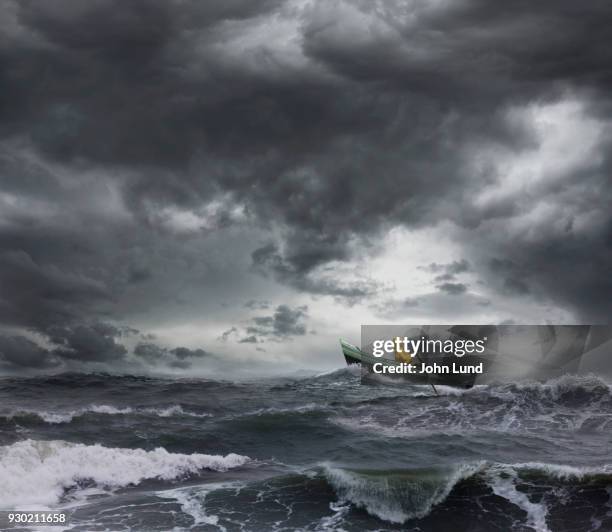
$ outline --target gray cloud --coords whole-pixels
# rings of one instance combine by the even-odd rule
[[[306,306],[301,306],[293,309],[286,305],[279,305],[276,310],[273,316],[272,330],[275,335],[282,337],[287,336],[304,335],[306,331],[306,328],[302,322],[307,315],[308,307]]]
[[[349,259],[341,244],[332,240],[328,246],[313,246],[309,243],[307,248],[301,248],[299,254],[289,257],[285,257],[280,254],[276,245],[270,244],[257,249],[252,254],[253,264],[256,270],[265,274],[272,273],[275,279],[282,283],[288,284],[298,290],[318,295],[328,295],[343,299],[350,304],[358,302],[368,296],[376,294],[380,288],[380,283],[370,280],[364,280],[345,282],[339,279],[320,277],[312,273],[315,267],[333,260]],[[340,252],[342,256],[335,256]]]
[[[260,316],[255,316],[250,320],[250,324],[245,327],[244,331],[246,335],[239,340],[239,343],[256,343],[267,340],[280,341],[288,339],[295,336],[303,336],[307,333],[306,322],[308,315],[308,306],[300,306],[293,308],[287,305],[283,304],[277,306],[272,315]]]
[[[177,358],[182,360],[195,358],[199,358],[209,356],[209,353],[199,348],[195,349],[191,349],[184,347],[178,347],[170,350],[169,352]]]
[[[75,363],[107,363],[111,364],[124,361],[127,350],[120,341],[122,337],[131,335],[137,332],[128,328],[119,328],[106,323],[97,322],[89,324],[82,324],[71,326],[54,326],[46,331],[50,347],[44,347],[38,343],[26,337],[17,335],[11,336],[0,336],[0,363],[9,368],[33,368],[37,369],[54,368],[71,368]]]
[[[135,346],[134,351],[134,355],[148,362],[149,363],[156,364],[163,360],[167,355],[167,350],[153,343],[147,342],[149,343],[140,343]]]
[[[165,348],[150,342],[136,344],[133,351],[134,355],[148,364],[155,366],[165,366],[173,368],[186,369],[190,368],[195,360],[203,359],[213,357],[213,355],[202,349],[191,349],[184,347],[179,347],[171,349]]]
[[[269,308],[271,304],[267,301],[254,300],[250,300],[245,303],[245,308],[247,308],[251,310],[264,310]]]
[[[253,335],[249,335],[251,336],[247,336],[239,340],[239,343],[258,343],[258,339],[257,336]]]
[[[454,261],[450,263],[445,264],[435,263],[431,263],[424,267],[419,268],[432,273],[442,273],[446,274],[453,275],[470,271],[470,265],[468,261],[464,259],[460,261]]]
[[[470,260],[432,265],[429,272],[445,295],[467,291],[456,277],[468,271],[501,297],[543,298],[571,312],[580,320],[607,320],[612,310],[612,229],[609,138],[612,47],[607,37],[612,16],[607,2],[542,1],[536,5],[512,1],[499,8],[481,0],[470,0],[454,5],[414,5],[391,1],[375,9],[365,2],[315,2],[305,10],[282,1],[138,2],[131,4],[109,0],[86,3],[64,0],[57,2],[4,2],[0,15],[0,47],[0,324],[35,331],[59,347],[51,355],[23,342],[10,348],[32,366],[60,360],[119,361],[126,357],[117,332],[100,323],[122,323],[147,314],[180,320],[206,301],[212,309],[231,290],[243,293],[246,285],[259,283],[245,272],[249,263],[252,271],[295,292],[332,297],[351,304],[364,304],[384,291],[379,279],[348,280],[334,268],[339,264],[366,264],[375,254],[377,240],[396,224],[416,229],[447,222],[459,228],[457,244]],[[584,117],[601,122],[605,127],[587,164],[578,166],[558,160],[560,179],[545,179],[524,193],[475,200],[493,184],[513,178],[493,163],[472,166],[482,146],[510,154],[513,161],[543,143],[531,126],[509,118],[511,111],[571,98],[581,101]],[[303,334],[306,310],[279,307],[239,334],[281,338]],[[277,43],[263,23],[291,22],[296,35]],[[533,215],[546,208],[558,209],[561,229],[552,232],[550,220]],[[529,218],[529,230],[512,230],[510,221]],[[229,227],[237,234],[231,242],[216,235]],[[177,364],[193,359],[167,353]],[[219,249],[227,249],[228,257],[214,261]],[[273,237],[253,237],[267,229]],[[232,268],[234,257],[245,259]]]
[[[446,293],[450,295],[459,295],[465,293],[467,290],[467,285],[462,283],[455,283],[447,282],[437,286],[439,290]]]
[[[41,347],[34,342],[22,336],[0,336],[0,366],[7,368],[32,368],[36,369],[53,368],[60,364],[59,359],[48,350]]]
[[[467,260],[463,259],[460,261],[455,261],[446,264],[432,263],[423,267],[419,267],[419,269],[435,274],[434,281],[441,283],[455,280],[458,274],[469,272],[472,269],[470,264]]]
[[[86,362],[107,362],[123,358],[127,352],[126,348],[116,341],[121,334],[120,330],[113,326],[105,323],[96,323],[89,325],[80,324],[72,327],[60,326],[54,327],[48,331],[51,341],[58,345],[54,353],[65,359],[73,359]]]

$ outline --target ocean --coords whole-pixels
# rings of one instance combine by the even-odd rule
[[[396,531],[611,531],[612,527],[612,392],[609,384],[594,376],[566,376],[551,381],[477,386],[468,390],[440,387],[438,398],[428,387],[389,382],[361,385],[359,370],[346,368],[318,376],[241,382],[75,374],[46,377],[0,379],[0,509],[63,509],[69,513],[69,527],[40,530],[117,531],[191,530],[196,531]]]

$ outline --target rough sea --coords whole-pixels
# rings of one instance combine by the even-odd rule
[[[552,381],[480,386],[467,390],[439,387],[439,398],[428,387],[388,383],[361,385],[359,371],[348,368],[313,377],[236,383],[212,380],[170,379],[76,374],[24,379],[0,378],[0,509],[63,509],[70,514],[70,527],[40,530],[119,531],[189,530],[198,531],[393,531],[612,531],[612,394],[610,385],[594,376],[565,376]]]

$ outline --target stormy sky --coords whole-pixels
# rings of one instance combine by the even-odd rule
[[[488,2],[481,0],[305,0],[4,1],[0,5],[0,373],[75,371],[164,372],[185,375],[238,370],[247,373],[341,366],[338,336],[358,343],[361,323],[607,323],[612,309],[612,40],[612,4],[602,0],[580,3],[563,0]]]

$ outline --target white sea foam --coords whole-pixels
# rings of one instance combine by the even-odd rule
[[[92,482],[97,486],[111,489],[137,484],[146,479],[157,479],[170,480],[205,470],[225,471],[246,464],[250,458],[232,453],[225,456],[201,454],[184,454],[170,453],[163,448],[147,451],[140,449],[112,448],[96,445],[74,444],[62,441],[46,441],[24,440],[8,446],[0,447],[0,477],[3,483],[0,493],[0,508],[18,508],[35,505],[51,507],[59,502],[65,490],[86,481]]]
[[[274,414],[297,413],[305,413],[315,411],[319,409],[323,409],[324,407],[315,403],[307,403],[307,404],[288,407],[272,407],[262,408],[252,411],[247,412],[238,416],[239,417],[259,416],[263,415]]]
[[[612,464],[605,464],[594,466],[577,466],[558,464],[554,464],[538,462],[526,462],[507,465],[503,467],[511,467],[517,471],[526,471],[533,470],[542,472],[547,476],[563,480],[578,479],[583,479],[586,477],[597,475],[612,475]]]
[[[527,463],[504,464],[491,464],[486,470],[486,478],[489,485],[495,494],[504,498],[525,511],[527,515],[527,525],[531,527],[538,532],[551,532],[546,521],[548,510],[545,502],[534,502],[530,500],[527,494],[518,490],[516,486],[521,474],[530,471],[536,471],[541,473],[546,477],[567,480],[575,479],[579,480],[594,475],[607,475],[612,474],[612,465],[608,464],[597,466],[576,466],[535,462],[525,462]]]
[[[152,407],[142,408],[136,408],[128,407],[120,408],[108,405],[97,405],[93,404],[76,410],[64,411],[31,410],[23,409],[0,414],[2,416],[9,419],[13,419],[25,416],[35,416],[47,423],[54,424],[69,423],[77,418],[91,413],[107,415],[120,415],[141,414],[162,417],[183,416],[201,418],[211,417],[211,414],[205,413],[197,413],[184,410],[180,405],[172,405],[167,407],[157,408]]]
[[[516,395],[522,392],[532,392],[538,394],[543,398],[547,398],[556,401],[562,398],[565,394],[582,391],[590,393],[595,399],[599,399],[600,394],[609,396],[612,391],[612,385],[598,376],[592,374],[580,375],[573,375],[567,374],[545,381],[521,381],[511,384],[499,387],[501,391],[509,391]],[[495,392],[498,387],[492,386],[487,389]]]
[[[331,510],[335,513],[330,516],[325,516],[316,524],[315,529],[318,532],[326,532],[330,530],[337,532],[346,532],[346,530],[341,526],[346,516],[350,510],[350,503],[346,502],[334,502],[329,505]]]
[[[545,502],[537,503],[532,502],[525,493],[518,491],[516,487],[516,481],[518,477],[516,470],[510,467],[496,467],[488,471],[488,483],[495,494],[511,502],[526,512],[527,516],[527,525],[531,527],[538,532],[550,532],[546,522],[546,518],[548,511]]]
[[[206,498],[210,493],[219,489],[239,489],[245,484],[241,481],[234,481],[230,482],[214,483],[160,491],[155,494],[160,497],[176,500],[183,512],[191,516],[194,520],[194,525],[206,524],[213,525],[222,532],[226,530],[219,522],[218,516],[208,512],[206,508]]]

